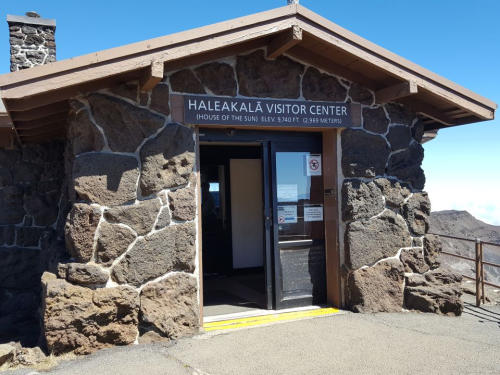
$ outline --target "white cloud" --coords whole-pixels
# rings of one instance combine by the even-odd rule
[[[429,193],[433,211],[450,210],[465,210],[478,219],[492,225],[500,225],[500,193],[494,190],[493,186],[497,186],[494,184],[478,184],[472,181],[464,182],[461,184],[442,184],[429,182],[425,188]]]

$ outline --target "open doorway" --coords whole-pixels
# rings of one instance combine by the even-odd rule
[[[217,145],[200,145],[200,151],[202,203],[203,285],[204,317],[246,312],[254,310],[267,308],[266,280],[265,273],[264,222],[263,211],[262,152],[261,145]]]

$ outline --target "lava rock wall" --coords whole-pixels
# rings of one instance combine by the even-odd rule
[[[373,92],[285,56],[266,61],[264,49],[250,53],[169,73],[150,93],[140,93],[136,82],[125,83],[103,91],[82,94],[71,102],[65,165],[71,208],[64,227],[66,248],[73,258],[71,262],[61,262],[57,271],[43,277],[44,292],[43,311],[45,337],[49,351],[59,354],[64,352],[89,353],[105,347],[162,339],[174,339],[199,332],[199,264],[197,245],[199,233],[197,211],[198,193],[195,163],[195,136],[193,127],[171,122],[170,95],[176,93],[361,103],[363,117],[362,126],[339,131],[339,162],[340,238],[344,301],[351,310],[361,312],[402,311],[403,306],[441,313],[459,313],[461,301],[455,278],[430,270],[438,267],[439,241],[427,234],[429,226],[430,202],[423,189],[425,178],[421,168],[423,125],[407,107],[394,103],[375,105]],[[445,298],[441,293],[443,288],[449,288]]]
[[[41,275],[45,270],[55,270],[59,261],[69,258],[64,249],[64,227],[68,206],[65,192],[64,151],[64,141],[55,140],[35,145],[26,145],[21,148],[8,150],[0,148],[0,342],[19,341],[26,346],[32,346],[37,344],[40,332],[38,309],[40,305]]]

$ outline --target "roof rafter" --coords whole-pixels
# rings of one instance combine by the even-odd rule
[[[298,44],[302,41],[302,30],[298,25],[293,25],[292,28],[285,31],[280,34],[271,41],[267,47],[267,59],[275,59],[294,46]]]

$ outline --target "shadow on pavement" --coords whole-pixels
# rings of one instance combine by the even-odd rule
[[[500,313],[491,310],[486,307],[477,307],[473,304],[469,303],[464,303],[464,309],[463,314],[467,314],[479,318],[479,322],[483,323],[486,321],[496,323],[500,326]]]

